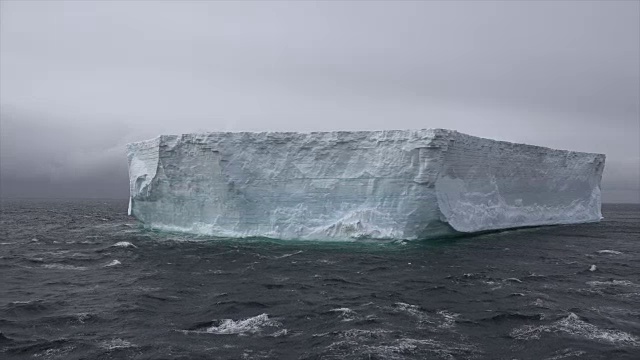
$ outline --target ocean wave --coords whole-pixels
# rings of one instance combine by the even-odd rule
[[[418,306],[400,302],[394,303],[394,311],[404,313],[409,315],[417,319],[421,323],[430,323],[432,322],[429,315],[422,309]]]
[[[219,325],[210,327],[206,329],[207,333],[222,335],[234,334],[236,335],[257,334],[262,332],[266,328],[277,328],[281,327],[281,323],[277,321],[270,319],[266,313],[264,313],[253,317],[241,320],[223,319]]]
[[[339,316],[342,320],[340,321],[351,321],[355,319],[357,315],[357,313],[353,310],[349,308],[335,308],[328,311],[341,314]]]
[[[512,330],[510,334],[514,339],[525,340],[539,339],[543,333],[556,333],[561,332],[574,336],[602,342],[626,346],[640,346],[640,340],[635,336],[625,332],[617,330],[602,329],[594,325],[581,320],[575,313],[570,313],[567,317],[561,319],[550,325],[540,325],[542,326],[526,325]]]

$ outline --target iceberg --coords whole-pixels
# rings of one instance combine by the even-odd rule
[[[420,130],[350,131],[298,133],[294,132],[220,132],[161,136],[127,145],[130,185],[129,213],[150,228],[224,237],[263,237],[283,239],[337,240],[372,239],[412,240],[519,227],[596,222],[602,218],[600,185],[605,159],[602,154],[576,152],[486,139],[443,129]]]

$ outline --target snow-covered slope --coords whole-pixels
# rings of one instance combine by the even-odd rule
[[[412,239],[435,237],[457,232],[469,232],[525,226],[600,221],[600,181],[604,165],[604,155],[572,152],[484,139],[448,130],[436,129],[352,132],[282,133],[211,133],[163,136],[128,145],[131,200],[129,212],[151,228],[232,237],[261,236],[284,239],[348,240],[357,238]]]

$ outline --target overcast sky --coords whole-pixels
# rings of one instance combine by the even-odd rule
[[[640,194],[640,1],[489,1],[323,2],[119,1],[0,1],[0,7],[0,190],[3,197],[128,197],[128,180],[124,144],[158,135],[206,131],[297,131],[393,129],[441,127],[490,138],[581,151],[605,153],[607,157],[602,198],[608,202],[639,202]]]

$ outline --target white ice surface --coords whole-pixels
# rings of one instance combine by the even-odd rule
[[[419,239],[459,232],[472,232],[526,226],[600,221],[600,181],[604,165],[604,155],[566,151],[490,140],[441,129],[429,130],[412,130],[305,133],[211,133],[163,136],[128,145],[130,184],[130,213],[151,228],[220,236],[240,237],[261,236],[284,239],[347,240],[361,238],[399,239]]]

